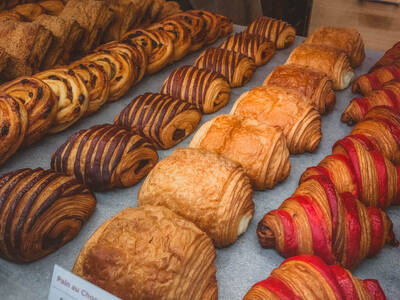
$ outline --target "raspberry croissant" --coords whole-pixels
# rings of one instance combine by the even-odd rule
[[[198,227],[209,235],[216,247],[225,247],[235,242],[239,236],[246,231],[254,212],[254,204],[252,198],[252,188],[249,180],[240,166],[228,159],[211,152],[199,149],[187,148],[181,148],[176,150],[168,157],[159,162],[146,178],[138,194],[138,207],[148,204],[165,206],[190,221],[194,222]]]
[[[229,84],[221,74],[207,69],[200,69],[190,66],[183,66],[172,72],[165,80],[161,88],[161,93],[183,100],[192,104],[203,113],[212,113],[217,111],[228,104],[231,92]]]
[[[398,68],[390,66],[386,66],[379,68],[372,72],[361,76],[356,79],[353,84],[352,88],[353,94],[358,92],[364,95],[368,95],[371,91],[376,90],[382,89],[384,84],[385,83],[395,79],[396,80],[400,80],[400,67]]]
[[[76,236],[85,222],[89,219],[96,206],[96,200],[93,194],[73,178],[52,171],[39,169],[23,169],[5,174],[0,177],[0,194],[2,201],[0,205],[1,214],[0,231],[0,257],[18,263],[28,263],[41,258],[57,250]]]
[[[221,74],[226,78],[229,83],[231,87],[239,87],[244,85],[250,81],[256,68],[254,61],[250,58],[244,55],[233,51],[216,48],[209,48],[202,52],[195,62],[194,66],[198,68],[211,70]]]
[[[349,300],[362,299],[381,300],[386,299],[385,295],[377,280],[371,279],[360,280],[352,275],[350,271],[337,265],[328,265],[316,256],[308,255],[301,255],[286,260],[277,268],[272,271],[270,277],[257,283],[248,291],[243,300],[264,300],[268,299],[297,300],[318,300],[322,299],[331,300],[344,299]]]
[[[343,193],[339,195],[329,177],[322,174],[310,177],[300,185],[292,196],[284,201],[279,208],[266,214],[258,224],[257,233],[260,244],[265,248],[274,248],[285,257],[289,257],[301,254],[314,254],[324,259],[328,263],[337,263],[346,268],[352,268],[359,264],[363,259],[376,255],[386,244],[397,245],[394,235],[392,223],[386,214],[380,209],[366,206],[349,193]]]
[[[140,181],[154,166],[158,160],[158,156],[154,148],[149,142],[139,135],[131,133],[127,130],[120,127],[108,124],[94,126],[89,129],[80,131],[71,136],[68,140],[55,151],[51,160],[51,168],[56,171],[64,173],[68,175],[75,176],[79,182],[81,182],[93,190],[106,190],[118,187],[120,188],[129,187]]]
[[[290,153],[295,154],[306,152],[304,151],[313,152],[319,144],[322,136],[321,131],[321,118],[318,112],[310,105],[305,102],[307,102],[302,95],[292,90],[273,86],[266,87],[257,87],[241,95],[234,105],[230,114],[253,119],[261,123],[272,126],[276,126],[283,130],[286,137],[287,143]]]
[[[167,149],[172,147],[184,139],[196,129],[201,119],[201,114],[194,106],[189,103],[179,100],[168,95],[153,93],[146,93],[135,98],[131,103],[127,105],[115,119],[114,124],[139,132],[143,136],[150,140],[153,144],[162,149]]]
[[[192,223],[180,217],[168,209],[161,206],[144,206],[139,208],[126,208],[100,226],[85,244],[75,262],[73,272],[79,276],[112,293],[121,299],[130,300],[160,299],[169,300],[182,300],[186,299],[201,300],[217,300],[218,292],[214,260],[216,256],[215,250],[209,237]]]
[[[290,172],[289,150],[286,145],[286,140],[282,131],[275,127],[261,124],[254,120],[228,115],[220,115],[204,124],[195,134],[190,144],[191,148],[199,148],[217,153],[234,161],[242,165],[252,184],[256,189],[263,190],[267,188],[272,188],[277,184],[287,178]]]
[[[400,68],[400,41],[399,41],[391,48],[385,52],[385,53],[377,63],[372,67],[371,68],[369,72],[372,72],[381,67],[386,66],[392,66],[398,68]]]
[[[272,85],[295,90],[304,95],[307,102],[315,108],[319,113],[323,114],[332,109],[336,102],[336,97],[333,88],[333,82],[323,73],[309,67],[291,64],[287,64],[285,65],[281,65],[276,67],[265,80],[263,84],[265,86]]]

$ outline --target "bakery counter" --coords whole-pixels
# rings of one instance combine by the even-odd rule
[[[250,287],[255,283],[267,277],[284,259],[274,250],[266,250],[260,247],[256,234],[257,223],[265,213],[278,207],[284,199],[290,196],[297,187],[300,176],[307,167],[315,165],[327,155],[331,153],[331,147],[335,141],[349,134],[352,128],[340,122],[340,116],[353,96],[349,88],[336,93],[337,101],[335,108],[330,112],[322,117],[323,138],[321,143],[314,153],[291,156],[290,159],[292,164],[291,173],[288,179],[271,190],[254,193],[255,215],[247,231],[235,244],[217,251],[216,261],[219,299],[226,300],[242,299]],[[20,266],[0,259],[0,283],[1,299],[47,299],[54,263],[70,271],[78,254],[84,244],[95,230],[106,220],[125,208],[137,206],[137,195],[142,182],[135,186],[125,189],[116,189],[96,194],[97,206],[93,215],[84,226],[76,238],[54,253],[36,262]],[[45,138],[39,143],[29,148],[18,151],[9,161],[0,168],[1,173],[22,168],[49,168],[52,153],[75,132],[98,124],[111,123],[115,117],[133,98],[146,92],[158,92],[165,78],[176,68],[180,66],[193,64],[200,52],[197,52],[151,76],[146,77],[118,101],[107,105],[94,115],[80,121],[65,131]],[[400,294],[400,288],[398,284],[400,277],[400,248],[385,247],[375,258],[365,260],[352,272],[358,278],[377,278],[389,299],[397,299]],[[298,37],[295,43],[288,49],[278,51],[269,63],[257,69],[251,81],[243,87],[233,89],[229,104],[216,113],[203,116],[200,125],[220,114],[226,114],[230,112],[234,103],[242,93],[254,87],[261,85],[265,78],[275,67],[284,63],[293,49],[301,42],[302,38]],[[357,76],[366,72],[383,53],[367,50],[366,60],[356,71]],[[386,210],[393,221],[395,234],[400,236],[400,211],[396,208]],[[192,138],[193,134],[176,147],[165,151],[158,151],[160,160],[170,155],[175,148],[188,146]],[[236,25],[234,31],[239,32],[244,28]]]

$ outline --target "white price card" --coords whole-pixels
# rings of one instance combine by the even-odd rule
[[[68,271],[55,264],[51,283],[48,300],[122,300],[116,297],[91,283]]]

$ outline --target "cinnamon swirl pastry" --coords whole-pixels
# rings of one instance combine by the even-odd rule
[[[273,42],[266,40],[263,36],[245,33],[246,32],[242,32],[234,35],[228,38],[220,47],[220,48],[237,52],[252,58],[257,66],[260,66],[265,64],[272,58],[275,53],[275,46]]]
[[[260,35],[264,37],[269,41],[274,42],[276,49],[283,49],[288,47],[294,42],[296,35],[296,29],[285,21],[275,19],[267,17],[260,17],[255,20],[247,26],[246,32],[250,34]]]
[[[22,169],[2,175],[0,179],[0,196],[2,200],[0,207],[1,211],[0,224],[0,256],[5,259],[17,263],[28,263],[39,259],[57,250],[74,238],[94,211],[96,204],[96,199],[90,191],[71,177],[49,170],[37,169]]]
[[[186,148],[181,148],[174,151],[171,155],[159,162],[146,178],[138,194],[138,206],[149,205],[156,205],[165,206],[196,225],[212,239],[216,247],[224,247],[235,242],[239,236],[246,231],[254,212],[254,204],[252,200],[252,191],[250,182],[243,170],[239,165],[217,154],[200,149]]]
[[[184,139],[196,129],[201,118],[201,113],[195,107],[188,103],[179,100],[168,95],[149,93],[137,97],[127,106],[120,113],[114,120],[114,124],[139,132],[143,136],[150,140],[153,144],[162,149],[167,149],[172,147]]]
[[[192,104],[203,113],[212,113],[217,111],[228,104],[231,91],[229,84],[221,74],[205,69],[200,69],[190,66],[183,66],[172,72],[165,80],[161,89],[161,93],[183,100]]]
[[[172,40],[169,36],[167,32],[160,30],[149,31],[141,29],[136,29],[126,33],[123,37],[123,42],[132,43],[138,44],[138,45],[143,47],[148,57],[148,63],[146,71],[147,74],[152,74],[159,71],[167,65],[172,62],[173,58],[174,45]]]
[[[23,103],[27,111],[28,117],[28,125],[23,144],[24,146],[28,146],[34,143],[43,137],[49,130],[53,124],[57,115],[57,109],[58,105],[51,89],[46,83],[38,79],[31,77],[23,77],[4,84],[0,86],[0,91],[4,92]]]
[[[220,27],[218,26],[219,22],[219,21],[216,15],[210,12],[205,10],[198,9],[196,10],[191,10],[187,11],[188,14],[197,16],[203,19],[203,20],[205,24],[205,28],[206,34],[204,38],[205,40],[205,44],[211,44],[215,42],[218,38],[220,35],[219,30],[220,32]]]
[[[272,85],[295,90],[304,95],[307,102],[315,108],[319,113],[323,114],[332,109],[336,102],[336,97],[333,88],[333,83],[325,74],[309,67],[305,66],[290,64],[282,65],[276,67],[265,80],[263,84],[265,86]]]
[[[228,81],[231,87],[239,87],[244,85],[250,81],[256,68],[254,61],[250,58],[242,54],[233,51],[217,48],[208,48],[200,54],[195,63],[194,66],[201,69],[207,69],[222,74]]]
[[[400,68],[389,66],[385,66],[377,69],[370,73],[366,74],[359,77],[354,81],[352,89],[353,93],[357,93],[358,92],[364,95],[368,95],[371,91],[376,90],[382,89],[384,84],[392,80],[400,80]]]
[[[288,150],[285,137],[282,131],[276,127],[261,124],[254,120],[228,115],[220,115],[210,121],[206,122],[195,134],[190,144],[191,148],[199,148],[217,153],[242,165],[254,188],[259,190],[270,189],[280,182],[286,179],[290,172],[289,150]]]
[[[77,180],[93,190],[102,191],[117,187],[122,188],[130,187],[140,181],[154,166],[158,160],[158,155],[154,148],[149,142],[139,135],[129,132],[129,130],[109,124],[92,126],[90,129],[80,131],[71,136],[68,140],[55,151],[51,160],[51,168],[56,171],[64,173],[68,175],[75,176]]]
[[[233,22],[227,17],[219,14],[215,14],[216,18],[217,16],[218,24],[219,29],[220,27],[219,34],[219,38],[227,36],[231,34],[233,30]]]
[[[57,103],[57,115],[52,126],[48,129],[50,133],[56,133],[64,130],[76,122],[85,115],[89,104],[89,97],[88,92],[83,82],[77,74],[73,70],[65,68],[60,68],[42,72],[35,75],[34,77],[46,83],[52,91]]]
[[[28,126],[28,115],[25,107],[19,100],[8,95],[0,91],[0,121],[1,119],[0,127],[1,125],[0,134],[0,165],[2,164],[18,150],[24,139]]]
[[[341,90],[347,88],[350,84],[354,76],[354,72],[351,67],[349,59],[345,53],[332,47],[322,45],[306,44],[301,44],[293,50],[285,64],[296,64],[311,67],[326,74],[333,82],[333,88],[336,90]]]
[[[283,130],[286,137],[287,143],[290,153],[295,154],[306,152],[313,152],[319,144],[322,137],[321,130],[321,118],[318,112],[310,105],[305,102],[307,102],[302,95],[292,90],[273,86],[266,87],[257,87],[241,95],[234,105],[230,114],[252,119],[256,120],[260,123],[278,127]]]

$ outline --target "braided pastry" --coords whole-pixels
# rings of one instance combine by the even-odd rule
[[[318,300],[322,299],[329,300],[345,299],[350,300],[361,299],[382,300],[386,299],[385,295],[377,280],[371,279],[360,280],[352,275],[348,270],[336,265],[326,265],[319,257],[310,255],[301,255],[286,260],[277,268],[272,271],[270,277],[257,283],[248,291],[243,300],[263,300],[267,299],[298,300]]]
[[[259,35],[250,34],[243,32],[234,35],[228,38],[220,47],[220,48],[228,50],[235,51],[252,58],[257,66],[260,66],[265,64],[272,58],[275,53],[275,47],[273,42],[267,40],[263,37]]]
[[[383,84],[390,81],[394,79],[400,80],[400,68],[389,66],[386,66],[379,68],[368,74],[365,74],[357,78],[354,82],[352,88],[353,94],[358,92],[364,95],[368,95],[372,90],[378,90],[383,88]]]
[[[196,129],[201,119],[201,114],[194,106],[190,104],[167,95],[152,93],[147,93],[137,97],[128,105],[127,105],[115,119],[114,124],[136,131],[151,141],[157,147],[163,149],[167,149],[172,147],[184,139]]]
[[[25,106],[16,98],[12,97],[7,94],[0,92],[0,121],[1,119],[0,127],[1,125],[0,134],[0,165],[2,164],[17,151],[20,146],[24,140],[27,129],[29,124],[28,121],[28,115]]]
[[[232,33],[233,29],[233,22],[227,17],[223,15],[217,14],[214,15],[217,17],[219,30],[219,38],[223,37],[228,36]]]
[[[318,256],[328,263],[337,263],[346,268],[354,267],[367,257],[375,256],[387,243],[394,246],[398,244],[394,236],[392,223],[386,214],[380,209],[372,207],[367,207],[358,200],[350,193],[343,193],[339,195],[329,177],[322,175],[315,175],[302,182],[293,195],[284,201],[279,208],[266,214],[258,225],[257,234],[261,245],[265,248],[274,248],[285,257],[303,254],[313,254]]]
[[[208,234],[216,247],[224,247],[235,242],[239,236],[246,231],[254,212],[254,204],[252,200],[252,188],[249,180],[240,166],[232,161],[217,154],[200,149],[186,148],[181,148],[176,150],[168,157],[159,162],[146,178],[138,194],[138,206],[142,206],[147,204],[164,206],[196,224],[202,230]]]
[[[319,144],[322,136],[321,131],[321,118],[318,112],[310,105],[305,102],[307,102],[302,95],[291,90],[272,86],[265,87],[257,87],[241,95],[234,105],[230,114],[253,119],[263,124],[279,127],[284,132],[290,153],[295,154],[303,153],[304,151],[313,152]]]
[[[385,52],[385,53],[381,58],[368,72],[372,72],[379,68],[383,67],[384,66],[392,66],[398,68],[400,68],[400,42],[397,42],[394,46]]]
[[[204,10],[196,9],[198,10],[191,10],[187,11],[188,14],[196,16],[202,18],[205,24],[205,30],[206,34],[204,38],[205,42],[205,44],[211,44],[215,42],[219,37],[220,36],[220,32],[219,21],[216,15],[208,11]]]
[[[239,87],[244,85],[248,83],[251,79],[256,68],[254,61],[250,58],[242,54],[236,52],[218,48],[209,48],[204,51],[199,56],[194,64],[195,67],[202,69],[207,69],[222,74],[226,78],[229,83],[231,87]]]
[[[296,64],[311,67],[326,74],[333,82],[333,88],[336,90],[343,90],[349,86],[354,76],[354,72],[351,67],[349,59],[344,52],[328,46],[309,44],[302,44],[293,50],[286,62],[286,64]]]
[[[23,103],[27,111],[28,119],[28,125],[23,144],[24,146],[28,146],[34,143],[43,137],[49,130],[51,126],[52,126],[57,115],[57,107],[58,105],[51,89],[46,83],[38,79],[31,77],[23,77],[4,84],[0,86],[0,91],[4,92]]]
[[[213,71],[206,69],[200,69],[190,66],[183,66],[172,72],[165,80],[161,89],[161,93],[186,101],[192,104],[203,113],[212,113],[217,111],[228,104],[231,92],[231,89],[228,83],[222,75]]]
[[[57,103],[57,115],[52,126],[48,129],[50,133],[56,133],[64,130],[76,122],[85,115],[89,104],[89,97],[88,92],[83,82],[77,74],[73,70],[65,68],[59,68],[42,72],[35,75],[34,77],[46,83],[52,91]]]
[[[39,169],[22,169],[2,175],[0,179],[0,193],[2,201],[0,205],[1,216],[0,229],[0,256],[7,260],[18,263],[28,263],[39,259],[57,250],[75,237],[94,211],[96,204],[96,200],[94,196],[89,190],[72,178],[52,171]]]
[[[272,85],[295,90],[305,96],[306,101],[312,106],[322,115],[333,108],[336,102],[336,97],[333,88],[333,83],[325,74],[309,67],[291,64],[281,65],[276,67],[264,81],[263,86]]]
[[[360,34],[357,30],[353,28],[335,27],[320,27],[306,38],[304,42],[306,44],[311,44],[324,45],[332,47],[340,50],[346,53],[346,54],[350,60],[352,68],[355,68],[361,65],[365,58],[365,53],[364,44],[362,38]]]
[[[109,124],[94,126],[86,130],[82,130],[74,134],[62,145],[54,152],[51,162],[51,168],[56,171],[64,173],[76,177],[78,181],[84,184],[93,190],[97,190],[101,191],[111,189],[115,187],[123,188],[132,186],[138,182],[151,170],[158,160],[158,156],[153,146],[146,140],[137,134],[131,133],[126,129]]]
[[[400,111],[400,81],[391,81],[384,84],[383,89],[379,90],[374,90],[370,92],[367,96],[361,98],[357,97],[352,99],[352,100],[343,113],[341,117],[341,121],[351,125],[360,121],[364,119],[366,114],[374,107],[383,106],[387,106],[396,111]]]
[[[209,237],[192,223],[180,217],[166,208],[159,206],[144,206],[139,208],[126,208],[100,226],[85,244],[77,258],[73,269],[74,273],[121,298],[127,300],[163,299],[168,300],[186,299],[197,300],[217,300],[218,292],[214,260],[216,256],[215,250]]]
[[[285,136],[280,129],[266,125],[260,124],[256,121],[229,115],[221,115],[204,124],[195,134],[190,144],[191,148],[199,148],[217,153],[234,161],[242,165],[254,188],[259,190],[270,189],[280,182],[286,179],[289,175],[290,171],[289,150],[287,149]]]
[[[250,34],[260,35],[264,37],[269,41],[274,42],[276,49],[283,49],[288,47],[294,42],[296,35],[296,29],[285,21],[275,19],[267,17],[260,17],[255,20],[247,26],[246,32]]]
[[[143,47],[148,57],[148,62],[146,72],[148,74],[152,74],[159,71],[167,65],[172,62],[173,58],[174,45],[172,40],[169,36],[167,32],[161,30],[157,30],[149,31],[141,29],[136,29],[126,33],[122,38],[123,42],[128,43],[133,43]]]
[[[365,119],[357,124],[352,130],[351,135],[362,135],[370,141],[382,154],[396,165],[400,164],[400,115],[387,107],[376,107],[369,111],[365,117]]]

